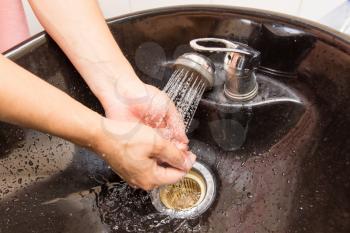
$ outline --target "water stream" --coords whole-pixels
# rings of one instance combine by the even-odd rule
[[[111,185],[105,187],[98,196],[97,202],[103,222],[110,226],[113,232],[155,232],[159,233],[164,232],[199,232],[203,231],[201,224],[200,225],[201,218],[193,219],[173,219],[156,211],[151,202],[150,197],[147,192],[134,189],[122,182]],[[185,68],[179,68],[174,72],[163,90],[175,104],[184,121],[187,131],[189,127],[206,87],[206,83],[200,75]]]
[[[185,68],[177,68],[173,74],[167,84],[164,88],[163,91],[167,93],[169,97],[174,103],[182,117],[183,117],[185,126],[187,131],[189,127],[203,94],[207,86],[207,85],[203,78],[197,73],[192,71]]]

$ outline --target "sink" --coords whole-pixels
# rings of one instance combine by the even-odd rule
[[[142,80],[159,88],[163,88],[173,71],[166,65],[185,52],[191,51],[188,42],[193,39],[203,37],[215,37],[238,41],[249,45],[262,53],[262,62],[257,74],[258,83],[270,94],[274,86],[282,88],[290,98],[277,100],[271,94],[258,103],[218,103],[214,97],[215,90],[205,93],[200,103],[189,132],[191,150],[215,173],[218,184],[217,197],[212,207],[199,218],[188,220],[170,219],[163,215],[158,222],[146,218],[135,223],[134,212],[143,217],[155,212],[145,192],[134,191],[122,200],[129,203],[112,213],[101,213],[101,207],[113,209],[107,201],[107,194],[120,179],[109,167],[92,152],[59,138],[32,130],[0,123],[0,233],[17,232],[143,232],[294,232],[343,233],[350,231],[350,38],[323,26],[292,17],[253,9],[198,6],[187,6],[146,11],[108,20],[112,32],[126,56]],[[103,109],[64,54],[46,33],[37,35],[6,53],[7,57],[67,93],[93,110],[103,113]],[[123,217],[123,223],[118,225],[110,219],[111,214]],[[142,197],[145,207],[132,207]],[[214,54],[211,59],[222,59]]]

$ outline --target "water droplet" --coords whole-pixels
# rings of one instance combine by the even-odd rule
[[[247,194],[248,199],[249,198],[253,198],[253,194],[249,192]]]

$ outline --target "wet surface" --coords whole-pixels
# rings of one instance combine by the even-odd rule
[[[112,228],[112,232],[151,232],[158,233],[165,232],[163,233],[172,232],[200,232],[204,229],[200,224],[200,219],[193,219],[189,220],[179,219],[173,219],[156,211],[152,204],[150,197],[147,192],[133,189],[124,183],[117,183],[103,189],[98,198],[98,204],[103,222]]]
[[[350,44],[342,38],[301,22],[254,11],[208,8],[182,8],[174,10],[167,10],[119,19],[110,22],[111,29],[131,63],[144,81],[159,87],[164,86],[170,74],[166,68],[153,69],[149,67],[162,67],[163,61],[170,61],[188,50],[187,43],[193,38],[215,36],[247,43],[254,47],[262,34],[262,25],[280,25],[301,31],[312,37],[313,45],[294,56],[301,60],[291,62],[293,69],[286,69],[282,66],[271,67],[280,70],[270,77],[277,80],[297,94],[303,104],[285,103],[251,107],[228,113],[212,108],[202,101],[195,116],[190,135],[192,151],[215,172],[219,184],[217,199],[211,208],[201,218],[189,221],[171,220],[156,213],[146,193],[132,190],[123,184],[117,187],[104,184],[117,183],[121,180],[109,170],[107,165],[92,153],[65,141],[45,134],[0,123],[0,199],[0,233],[24,232],[127,232],[137,232],[142,229],[146,232],[266,232],[293,232],[346,233],[350,231],[350,105]],[[40,45],[18,51],[13,57],[16,62],[74,97],[92,109],[102,112],[101,107],[63,54],[49,38],[43,37]],[[146,48],[155,59],[155,63],[136,62],[139,49]],[[232,134],[228,138],[212,136],[224,132],[230,126],[242,134],[238,137]],[[214,118],[221,124],[214,124],[215,131],[205,130]],[[287,39],[286,46],[292,50],[299,44]],[[285,72],[293,72],[294,76],[277,76]],[[226,147],[223,142],[231,142],[234,147]],[[265,59],[262,64],[273,64]],[[121,188],[130,189],[122,193]],[[157,54],[160,47],[163,54]],[[244,140],[237,142],[242,136]]]

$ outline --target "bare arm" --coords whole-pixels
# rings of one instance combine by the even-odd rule
[[[104,107],[107,117],[114,120],[130,120],[139,121],[153,127],[158,126],[153,123],[163,121],[163,127],[165,124],[169,132],[165,135],[172,135],[169,139],[175,142],[179,148],[186,150],[187,146],[188,140],[185,134],[183,123],[173,103],[168,99],[166,95],[155,88],[144,84],[136,75],[133,69],[121,51],[114,39],[103,17],[96,0],[76,0],[72,1],[58,0],[29,0],[30,3],[35,13],[46,30],[54,39],[64,51],[75,66]],[[136,99],[143,99],[141,104],[140,101],[132,101]],[[152,119],[146,122],[145,119]]]
[[[98,121],[101,117],[97,114],[73,99],[65,93],[47,83],[0,55],[0,120],[19,125],[40,130],[57,135],[75,142],[82,145],[92,144],[93,136],[97,130],[96,127],[87,127],[88,125],[93,126],[92,123]]]
[[[76,0],[72,1],[56,0],[29,0],[30,3],[36,15],[46,30],[54,39],[64,51],[80,73],[94,93],[105,106],[109,98],[115,97],[109,96],[116,80],[121,78],[125,84],[132,84],[136,87],[140,86],[140,81],[115,41],[103,17],[96,0]]]
[[[0,55],[0,121],[6,122],[28,127],[59,136],[78,144],[88,147],[98,153],[110,164],[113,169],[127,181],[132,184],[145,189],[150,189],[163,184],[175,182],[184,175],[184,171],[189,170],[193,163],[185,159],[184,154],[175,148],[173,144],[160,137],[154,130],[142,124],[112,121],[103,117],[79,103],[65,93],[47,83]],[[165,168],[158,165],[159,159],[179,169],[171,168]],[[137,129],[133,135],[129,135],[128,132]]]
[[[182,170],[190,169],[196,158],[187,148],[188,140],[185,134],[183,122],[174,105],[165,94],[153,87],[145,84],[137,77],[132,67],[122,53],[114,39],[103,17],[96,0],[76,0],[72,1],[58,0],[29,0],[32,7],[37,17],[46,30],[64,51],[104,107],[107,118],[107,128],[114,128],[117,132],[110,134],[111,138],[105,137],[105,141],[112,141],[116,138],[119,143],[127,145],[130,140],[134,141],[135,152],[131,153],[122,150],[119,157],[112,152],[106,153],[110,155],[108,160],[115,170],[130,182],[145,187],[144,183],[131,177],[130,174],[135,174],[138,179],[145,180],[147,185],[156,184],[172,183],[183,175]],[[166,162],[176,168],[163,168],[157,165],[159,161]],[[141,151],[152,160],[152,164],[147,160],[142,160],[143,156],[134,158]],[[144,149],[143,145],[150,145],[154,144],[152,148]],[[166,136],[167,140],[161,139],[158,133]],[[102,141],[98,147],[107,148]],[[157,133],[148,126],[158,129]],[[136,131],[131,125],[138,125]],[[103,150],[97,149],[100,153],[104,154]],[[143,101],[132,101],[139,98]],[[151,166],[144,168],[145,163]],[[161,145],[161,153],[157,145]],[[120,131],[124,132],[121,138]],[[162,171],[163,175],[158,174]]]

